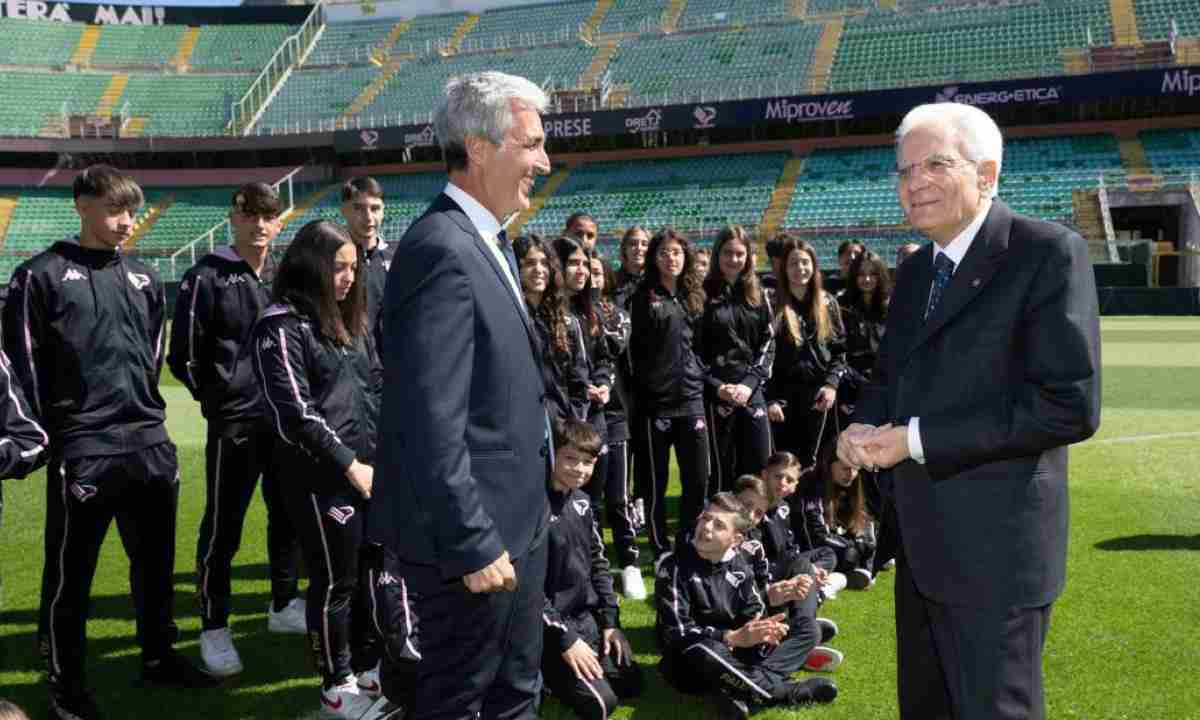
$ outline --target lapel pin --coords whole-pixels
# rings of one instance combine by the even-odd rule
[[[981,285],[981,281],[978,277],[971,282],[973,288],[977,288]]]

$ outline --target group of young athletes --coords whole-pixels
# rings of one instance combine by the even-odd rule
[[[208,688],[244,669],[229,626],[232,564],[259,476],[266,508],[271,592],[268,631],[303,634],[321,675],[321,706],[340,717],[401,717],[403,697],[383,698],[384,674],[420,662],[419,630],[383,553],[367,544],[382,374],[378,346],[380,306],[393,251],[380,236],[386,202],[381,185],[367,176],[345,182],[340,200],[345,226],[318,220],[301,228],[280,259],[271,254],[284,207],[270,185],[249,182],[233,194],[229,215],[234,243],[200,259],[181,279],[168,339],[165,288],[154,269],[121,252],[143,198],[137,183],[111,166],[93,165],[73,185],[81,233],[49,247],[14,271],[3,313],[3,355],[0,359],[0,473],[15,479],[48,462],[44,567],[38,632],[54,718],[103,718],[87,682],[85,629],[99,549],[114,518],[129,561],[143,683]],[[871,371],[886,317],[891,278],[885,260],[853,242],[842,247],[839,295],[826,287],[813,246],[784,233],[766,243],[773,273],[759,278],[752,236],[737,225],[724,228],[709,252],[673,229],[625,231],[616,269],[596,253],[597,222],[577,212],[557,238],[524,235],[514,242],[524,299],[540,335],[556,461],[547,492],[551,511],[542,672],[546,690],[583,718],[603,718],[641,690],[641,672],[621,628],[617,588],[629,599],[646,599],[637,539],[644,530],[654,561],[657,631],[666,679],[683,692],[711,692],[726,716],[743,717],[756,706],[830,702],[838,689],[824,676],[793,681],[793,672],[834,670],[843,657],[827,644],[838,628],[817,609],[842,588],[867,589],[890,558],[887,514],[871,478],[837,460],[833,442]],[[196,551],[202,669],[176,652],[173,578],[180,477],[175,447],[167,436],[159,379],[163,362],[199,403],[207,423],[206,500]],[[666,496],[673,448],[682,494],[671,533]],[[309,577],[306,598],[297,591],[301,559]],[[615,573],[602,537],[605,524],[611,529]]]

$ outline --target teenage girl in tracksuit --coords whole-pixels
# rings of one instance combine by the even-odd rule
[[[632,330],[630,345],[634,383],[638,404],[637,432],[644,438],[639,445],[636,464],[639,492],[645,503],[652,550],[657,558],[671,550],[665,503],[671,447],[675,450],[682,490],[679,525],[693,526],[707,496],[710,471],[708,433],[704,410],[704,392],[706,372],[693,347],[694,326],[705,308],[702,281],[695,269],[693,247],[685,237],[667,228],[652,238],[644,278],[631,302]]]
[[[761,472],[772,450],[770,425],[767,415],[764,391],[771,374],[775,346],[770,307],[755,274],[755,258],[751,236],[741,226],[728,226],[719,233],[714,249],[715,259],[705,280],[705,290],[708,301],[700,323],[697,344],[698,352],[708,371],[707,412],[714,454],[714,491],[731,491],[738,476]]]
[[[280,440],[276,453],[286,506],[299,536],[310,576],[307,603],[307,620],[311,646],[322,677],[322,705],[339,716],[359,718],[373,702],[354,674],[374,667],[378,659],[366,627],[366,613],[350,610],[366,596],[359,588],[359,560],[368,500],[373,486],[376,425],[379,404],[378,363],[367,324],[365,286],[357,272],[358,255],[351,239],[339,226],[317,220],[303,227],[290,245],[279,268],[273,291],[274,303],[262,315],[254,332],[253,361],[266,400],[268,419]]]

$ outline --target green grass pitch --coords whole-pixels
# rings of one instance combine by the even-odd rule
[[[1200,718],[1200,610],[1193,584],[1200,576],[1200,318],[1113,318],[1103,320],[1104,412],[1098,437],[1071,450],[1072,522],[1067,591],[1055,606],[1045,656],[1048,717],[1094,720]],[[133,686],[138,661],[124,555],[113,528],[103,550],[94,587],[89,636],[89,680],[108,716],[125,720],[312,717],[318,705],[317,682],[302,637],[269,635],[265,630],[269,588],[266,575],[264,513],[261,500],[254,500],[235,567],[232,629],[247,670],[215,692],[143,690]],[[25,707],[35,719],[45,715],[35,638],[43,551],[44,473],[23,480],[6,483],[4,517],[0,532],[0,571],[4,584],[0,618],[0,696]],[[895,654],[892,613],[892,573],[885,573],[868,592],[844,591],[821,612],[839,623],[842,633],[834,642],[847,659],[834,676],[842,694],[831,706],[792,712],[767,710],[757,717],[776,719],[807,716],[858,720],[896,717]],[[198,525],[203,505],[203,420],[184,388],[164,379],[171,435],[179,446],[183,480],[177,539],[176,603],[184,653],[198,659],[198,621],[193,568]],[[704,702],[672,692],[657,674],[650,603],[624,602],[621,616],[639,658],[647,667],[647,694],[615,717],[648,720],[702,717]],[[543,710],[546,717],[565,718],[570,715],[549,700]]]

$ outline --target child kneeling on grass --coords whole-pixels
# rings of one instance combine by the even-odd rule
[[[662,671],[669,682],[683,693],[709,692],[721,718],[748,718],[751,707],[804,705],[831,702],[837,695],[836,685],[825,677],[793,681],[790,674],[800,670],[816,642],[816,632],[792,634],[786,612],[764,617],[767,607],[757,586],[754,569],[738,549],[752,525],[750,515],[744,504],[729,492],[715,494],[699,517],[690,543],[682,543],[660,563],[656,578],[657,632],[663,651]]]
[[[548,690],[580,718],[600,720],[609,717],[621,701],[639,695],[642,687],[641,667],[633,660],[632,648],[620,628],[619,607],[604,547],[588,495],[580,490],[590,480],[602,446],[602,439],[588,423],[568,419],[557,427],[555,461],[550,490],[551,519],[545,589],[543,675]]]

